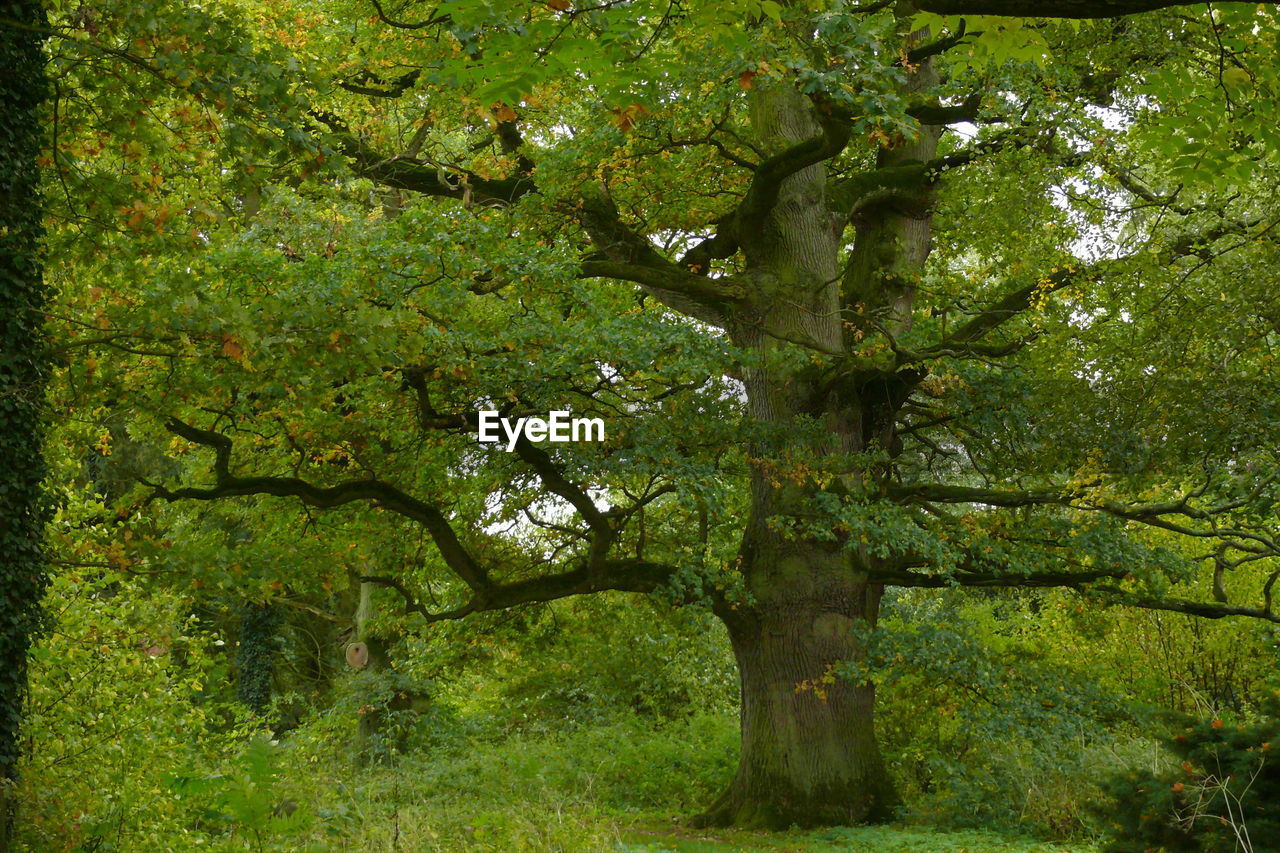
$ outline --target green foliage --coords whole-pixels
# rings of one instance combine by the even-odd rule
[[[1089,610],[1075,595],[997,593],[980,598],[950,594],[899,593],[886,607],[887,615],[863,665],[844,671],[854,677],[868,676],[880,686],[877,724],[884,737],[886,753],[908,798],[907,816],[936,825],[1000,827],[1059,837],[1132,836],[1093,816],[1120,788],[1108,781],[1119,776],[1132,789],[1131,775],[1165,764],[1159,744],[1149,732],[1161,730],[1164,713],[1190,710],[1239,717],[1258,713],[1271,694],[1262,688],[1274,655],[1269,631],[1190,617]]]
[[[64,570],[53,576],[49,596],[51,629],[32,650],[30,701],[24,730],[29,747],[22,769],[20,841],[30,850],[64,850],[135,851],[192,845],[192,805],[169,788],[168,779],[195,761],[215,763],[234,752],[238,735],[224,723],[238,714],[215,699],[221,686],[214,674],[216,640],[195,627],[189,616],[190,600],[117,571],[92,568]]]
[[[264,735],[258,735],[249,741],[231,763],[226,772],[204,777],[176,776],[171,784],[174,792],[185,798],[199,810],[197,825],[202,833],[234,839],[238,835],[247,839],[248,845],[235,845],[233,849],[302,851],[320,848],[307,845],[299,846],[297,836],[306,831],[311,822],[306,811],[295,802],[281,798],[277,781],[280,770],[277,747]]]
[[[608,598],[557,608],[553,619],[545,618],[531,636],[520,638],[493,662],[492,676],[499,695],[495,702],[497,713],[517,726],[560,726],[599,723],[635,715],[643,719],[669,720],[736,706],[737,686],[726,637],[708,613],[677,611],[647,600]]]
[[[342,680],[333,693],[331,705],[323,711],[323,722],[318,724],[328,731],[334,745],[352,741],[354,748],[347,753],[361,763],[393,764],[407,751],[432,751],[443,740],[457,733],[460,727],[452,708],[438,701],[433,684],[412,677],[397,669],[362,671]],[[362,734],[359,738],[352,738],[351,733],[358,727]]]
[[[1280,741],[1280,690],[1272,696],[1263,718],[1251,721],[1199,720],[1164,741],[1179,766],[1161,771],[1139,770],[1111,779],[1108,788],[1113,799],[1101,819],[1107,831],[1114,833],[1115,840],[1104,849],[1109,853],[1201,853],[1225,853],[1242,849],[1262,853],[1280,850],[1280,764],[1275,759],[1275,744]]]
[[[538,604],[545,597],[635,587],[748,626],[777,598],[877,575],[892,585],[1080,586],[1081,596],[890,592],[879,632],[836,630],[797,694],[839,676],[878,683],[889,756],[919,818],[1076,834],[1102,775],[1146,756],[1144,704],[1201,702],[1248,713],[1259,678],[1255,637],[1233,650],[1229,631],[1110,616],[1101,605],[1118,600],[1215,614],[1271,597],[1280,412],[1275,389],[1278,22],[1267,4],[1181,10],[1081,24],[1005,17],[902,16],[903,4],[731,0],[712,3],[451,0],[432,11],[411,2],[53,2],[56,91],[48,156],[56,373],[55,489],[68,500],[50,529],[60,560],[94,572],[54,581],[61,634],[41,646],[32,740],[63,764],[31,764],[32,845],[140,849],[321,844],[370,848],[608,848],[618,812],[693,808],[731,773],[734,706],[730,654],[707,614],[618,601]],[[8,359],[32,374],[0,403],[17,415],[2,449],[27,562],[13,562],[13,683],[37,597],[39,343],[46,297],[34,273],[35,205],[15,234],[23,288],[5,288]],[[566,408],[608,422],[607,441],[512,455],[476,445],[470,418],[489,407],[524,413]],[[307,670],[303,722],[279,749],[244,744],[247,705],[269,720],[270,661]],[[397,637],[387,669],[334,678],[334,665],[363,577],[383,585],[372,636]],[[611,583],[611,561],[662,568],[661,583]],[[227,602],[259,603],[230,654]],[[22,88],[17,142],[33,145],[35,86]],[[915,843],[875,832],[808,839],[814,844]],[[263,802],[288,795],[315,821],[289,824]],[[21,41],[20,71],[38,67],[30,32]],[[424,613],[469,617],[416,632]],[[874,624],[877,585],[853,611]],[[28,151],[5,174],[34,182]],[[354,740],[379,767],[351,770]],[[458,571],[463,551],[495,585]],[[195,780],[160,791],[160,771]],[[515,603],[510,617],[470,612]]]
[[[1096,780],[1145,757],[1149,749],[1135,734],[1141,723],[1098,670],[1072,652],[1074,638],[1056,635],[1050,628],[1057,607],[1024,595],[996,594],[984,600],[952,593],[926,596],[906,592],[887,605],[887,617],[871,640],[867,661],[840,669],[839,677],[868,678],[878,685],[878,727],[885,740],[885,751],[908,797],[907,814],[917,821],[963,827],[993,827],[1059,837],[1089,834],[1088,810],[1101,794]]]

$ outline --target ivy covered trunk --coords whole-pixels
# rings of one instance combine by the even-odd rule
[[[279,615],[275,606],[270,603],[246,602],[242,605],[240,623],[240,636],[236,659],[237,675],[237,697],[257,714],[264,714],[271,704],[274,678],[275,661],[279,645],[278,629]]]
[[[45,473],[41,443],[45,378],[43,325],[47,291],[43,281],[40,254],[42,232],[37,161],[42,139],[39,111],[47,89],[42,48],[46,22],[39,2],[0,2],[0,120],[5,124],[0,130],[0,610],[0,773],[0,851],[9,849],[13,826],[12,787],[16,779],[20,750],[19,733],[27,682],[27,656],[44,586],[43,528],[46,516],[41,486]]]

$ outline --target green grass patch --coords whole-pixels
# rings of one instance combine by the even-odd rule
[[[773,851],[780,853],[897,853],[1093,853],[1097,848],[1087,844],[1050,843],[980,831],[942,831],[925,828],[884,826],[841,828],[801,832],[771,833],[728,830],[705,832],[655,824],[635,826],[622,832],[622,842],[617,849],[621,853],[657,853],[662,850],[680,853],[728,853],[732,851]]]

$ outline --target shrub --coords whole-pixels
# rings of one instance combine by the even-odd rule
[[[922,595],[896,592],[872,641],[867,661],[844,669],[846,676],[868,678],[879,685],[877,720],[885,752],[908,804],[902,815],[911,821],[954,827],[988,827],[1063,837],[1087,835],[1089,805],[1102,794],[1097,783],[1150,747],[1132,736],[1134,722],[1113,692],[1098,684],[1091,669],[1035,630],[1043,616],[1034,604],[1014,595],[994,595],[986,600],[962,600],[945,593]]]
[[[1270,701],[1267,715],[1259,721],[1240,724],[1217,719],[1188,726],[1165,742],[1179,764],[1168,772],[1132,772],[1114,779],[1108,787],[1114,801],[1104,815],[1107,829],[1116,836],[1106,853],[1146,853],[1153,850],[1168,853],[1221,853],[1280,851],[1280,765],[1273,745],[1280,744],[1280,690]]]

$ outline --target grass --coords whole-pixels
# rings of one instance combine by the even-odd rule
[[[492,740],[467,738],[401,757],[393,767],[371,768],[352,776],[348,764],[295,753],[285,774],[289,792],[314,818],[306,838],[276,838],[277,849],[305,849],[379,853],[398,851],[548,851],[622,853],[758,851],[812,853],[1092,853],[1090,844],[1047,843],[988,831],[946,831],[917,826],[861,827],[779,833],[692,830],[683,821],[712,799],[732,770],[736,731],[730,718],[700,717],[654,731],[626,724],[587,727],[558,734],[516,736]]]
[[[680,853],[729,853],[733,851],[756,851],[774,853],[915,853],[1092,853],[1096,848],[1086,844],[1049,843],[980,831],[944,831],[918,827],[895,827],[891,826],[842,828],[804,832],[766,833],[727,830],[714,832],[688,831],[675,827],[637,825],[621,832],[622,841],[616,849],[621,853],[657,853],[662,850]]]

